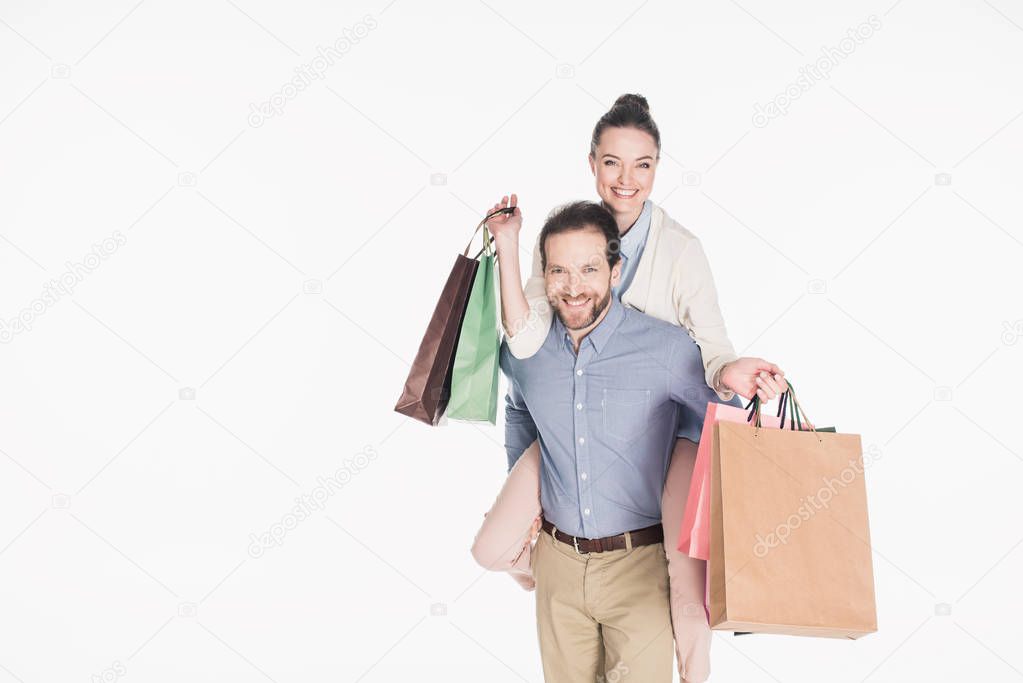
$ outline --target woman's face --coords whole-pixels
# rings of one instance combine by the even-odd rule
[[[595,152],[588,158],[595,177],[597,193],[614,214],[628,214],[640,212],[652,189],[657,164],[658,150],[653,137],[647,133],[634,128],[613,127],[604,130]]]

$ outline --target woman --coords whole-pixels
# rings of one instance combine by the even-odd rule
[[[594,127],[589,158],[598,194],[617,221],[621,237],[622,275],[612,293],[628,306],[686,329],[700,347],[707,383],[724,402],[737,394],[750,399],[755,392],[765,402],[787,389],[781,369],[761,358],[738,358],[728,339],[710,270],[699,240],[649,200],[660,154],[660,136],[644,97],[624,94]],[[675,547],[698,445],[680,436],[673,450],[661,502],[670,586],[670,606],[681,680],[698,683],[709,677],[710,630],[703,610],[706,563],[679,552]],[[530,543],[540,529],[539,476],[539,446],[535,441],[518,459],[510,457],[508,479],[478,533],[471,553],[487,569],[509,572],[528,591],[534,587],[530,566]],[[539,241],[534,249],[532,275],[523,289],[520,277],[518,234],[522,223],[519,209],[488,222],[495,241],[499,263],[503,323],[511,352],[520,359],[533,355],[546,339],[553,316],[545,294]],[[492,208],[515,207],[518,199],[513,193]]]

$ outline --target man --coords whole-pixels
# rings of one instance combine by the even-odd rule
[[[579,201],[557,210],[544,225],[540,240],[547,295],[556,316],[542,348],[528,359],[516,359],[504,343],[500,363],[510,382],[506,410],[506,446],[511,460],[538,438],[541,452],[540,495],[545,520],[530,561],[536,582],[538,632],[545,679],[554,683],[598,680],[597,675],[653,683],[672,680],[673,646],[660,503],[669,460],[682,415],[698,436],[707,402],[720,400],[706,384],[699,349],[685,330],[623,306],[611,293],[621,276],[618,229],[613,217],[599,204]]]

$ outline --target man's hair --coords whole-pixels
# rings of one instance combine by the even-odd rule
[[[605,253],[610,269],[620,260],[620,236],[617,224],[611,213],[601,204],[588,201],[577,201],[556,208],[549,216],[542,229],[540,236],[540,246],[542,267],[545,272],[547,265],[546,242],[550,236],[566,232],[592,229],[604,235],[607,244]]]

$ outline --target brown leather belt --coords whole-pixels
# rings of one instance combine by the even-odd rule
[[[572,536],[559,531],[550,521],[543,519],[542,529],[551,534],[554,539],[574,547],[577,553],[581,554],[607,551],[627,548],[626,533],[630,535],[632,547],[648,545],[663,542],[663,527],[659,524],[640,529],[629,531],[618,535],[595,539],[591,539]]]

